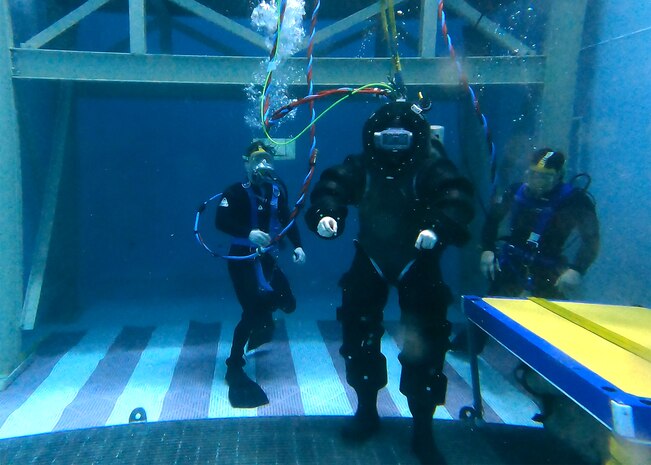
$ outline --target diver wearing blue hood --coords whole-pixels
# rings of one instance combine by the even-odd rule
[[[400,390],[407,398],[413,418],[413,450],[423,463],[444,463],[432,439],[432,419],[436,406],[444,404],[447,384],[443,370],[445,355],[449,344],[450,324],[447,320],[447,308],[452,298],[450,290],[444,283],[439,263],[443,250],[449,245],[463,245],[469,238],[468,225],[474,215],[472,184],[460,175],[439,142],[430,138],[430,127],[418,106],[399,100],[383,106],[366,121],[363,130],[364,154],[348,156],[342,164],[328,168],[323,172],[310,197],[311,204],[306,214],[307,226],[322,238],[334,239],[343,234],[349,205],[358,206],[360,227],[352,266],[339,282],[343,290],[342,304],[337,311],[337,318],[342,324],[343,339],[340,351],[345,360],[347,381],[357,393],[358,407],[354,417],[342,433],[346,439],[365,440],[378,430],[377,392],[387,384],[386,360],[381,351],[381,338],[384,333],[383,311],[388,299],[389,286],[395,286],[398,291],[405,342],[399,357],[402,367]]]

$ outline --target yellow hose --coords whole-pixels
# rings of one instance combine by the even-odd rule
[[[391,38],[394,50],[394,54],[393,58],[395,67],[397,72],[401,72],[401,67],[399,55],[398,50],[398,38],[393,0],[386,0],[388,3],[389,25],[390,28]]]

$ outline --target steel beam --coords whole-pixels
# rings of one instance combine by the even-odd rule
[[[225,85],[247,85],[266,59],[262,57],[226,57],[171,55],[136,55],[132,54],[42,50],[12,49],[13,67],[13,77],[19,79],[50,79],[57,80],[202,84]],[[481,85],[523,84],[538,84],[543,82],[545,57],[535,56],[531,57],[468,57],[462,63],[470,83]],[[320,86],[358,86],[382,80],[392,69],[391,58],[362,59],[358,58],[315,58],[313,62],[314,74],[314,84]],[[433,86],[455,86],[459,83],[456,69],[449,58],[402,58],[402,63],[406,85]],[[307,58],[292,58],[287,61],[293,66],[304,68],[307,64]],[[288,85],[304,85],[303,77],[298,77]]]
[[[326,41],[337,35],[345,32],[351,29],[357,25],[379,14],[379,13],[383,8],[383,1],[381,0],[365,8],[322,29],[316,31],[314,39],[315,45]],[[396,0],[394,3],[395,6],[406,2],[406,0]],[[308,44],[309,37],[303,45],[302,49],[306,49]]]
[[[515,38],[498,24],[487,18],[480,12],[471,6],[464,0],[447,0],[445,3],[446,8],[465,19],[479,31],[490,39],[510,50],[513,54],[521,56],[526,55],[534,55],[536,52],[528,46]]]
[[[67,30],[74,26],[83,19],[103,6],[111,0],[89,0],[50,26],[22,44],[22,47],[29,48],[40,48]]]
[[[36,235],[35,247],[33,251],[21,322],[22,329],[29,330],[33,329],[40,303],[44,280],[50,252],[52,235],[59,199],[59,193],[64,161],[67,150],[71,110],[72,90],[73,82],[64,82],[62,84],[55,123],[54,140],[53,150],[48,170],[40,218]]]
[[[263,50],[267,50],[265,40],[262,36],[232,20],[201,4],[194,0],[169,0],[169,1],[214,24]]]

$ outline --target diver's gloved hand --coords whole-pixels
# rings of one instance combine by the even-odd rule
[[[570,293],[578,288],[581,283],[582,278],[580,273],[572,268],[568,268],[560,275],[555,284],[555,287],[564,294]]]
[[[327,238],[334,236],[337,232],[337,226],[338,228],[337,221],[333,218],[328,216],[324,216],[319,222],[317,226],[317,231],[320,236]]]
[[[426,250],[433,249],[438,241],[438,237],[434,231],[430,229],[427,229],[420,232],[415,243],[415,247],[420,250]]]
[[[253,243],[258,246],[265,247],[271,242],[271,238],[269,234],[263,231],[258,229],[253,229],[249,234],[248,239]]]
[[[293,259],[294,263],[300,264],[304,264],[306,260],[306,255],[302,247],[296,247],[293,252]]]
[[[496,279],[495,278],[496,271],[501,271],[499,266],[499,262],[496,260],[494,252],[487,250],[482,253],[480,260],[480,269],[485,278],[492,280]]]

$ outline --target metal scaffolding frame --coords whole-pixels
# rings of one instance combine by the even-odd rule
[[[48,44],[113,0],[88,0],[45,29],[17,46],[13,42],[9,0],[0,0],[0,132],[3,142],[0,146],[1,175],[0,192],[0,285],[3,289],[0,300],[0,390],[11,378],[11,373],[19,364],[20,329],[32,329],[41,300],[58,200],[62,161],[65,157],[73,84],[80,81],[105,82],[176,83],[227,86],[248,84],[267,52],[264,37],[194,0],[165,0],[260,50],[261,57],[193,56],[148,53],[145,0],[128,0],[129,53],[96,52],[44,49]],[[537,85],[542,87],[541,112],[537,138],[564,150],[568,149],[576,83],[577,66],[587,0],[551,0],[544,55],[540,55],[462,0],[446,0],[445,9],[462,18],[491,40],[511,51],[511,56],[469,57],[461,61],[470,85]],[[63,82],[53,143],[53,151],[45,187],[37,239],[30,263],[24,263],[23,252],[21,149],[18,136],[20,132],[14,85],[16,80],[53,80]],[[449,57],[435,57],[438,0],[420,0],[419,57],[401,58],[406,86],[453,88],[459,85],[457,70]],[[328,58],[314,57],[314,86],[354,86],[376,81],[391,69],[391,58]],[[315,37],[315,46],[344,35],[361,23],[378,15],[385,4],[381,0],[318,31]],[[304,58],[289,58],[295,65],[305,67],[308,61]],[[23,290],[22,276],[25,269],[29,270],[28,286]],[[406,4],[408,0],[394,0],[395,5]],[[289,85],[305,85],[297,80]]]
[[[112,0],[90,0],[11,51],[12,73],[14,79],[47,79],[79,81],[215,84],[220,85],[247,85],[263,57],[201,56],[166,55],[147,53],[144,0],[129,0],[130,53],[86,52],[42,49],[51,41]],[[545,58],[534,54],[533,50],[513,37],[461,0],[447,1],[446,7],[468,20],[480,31],[496,42],[512,51],[514,56],[486,57],[469,57],[464,60],[463,65],[470,83],[486,85],[505,84],[543,84]],[[402,58],[406,85],[457,86],[459,81],[456,69],[448,57],[434,57],[434,45],[436,41],[436,0],[421,0],[420,58]],[[383,76],[391,69],[391,58],[314,58],[314,86],[350,86],[376,81],[378,75]],[[255,32],[193,0],[167,0],[174,4],[267,53],[264,38]],[[365,21],[379,14],[383,1],[379,1],[317,32],[315,36],[315,46],[345,33]],[[307,63],[306,58],[289,58],[289,62],[304,67]],[[288,85],[304,85],[304,81],[298,80]],[[396,6],[407,0],[396,0]]]

